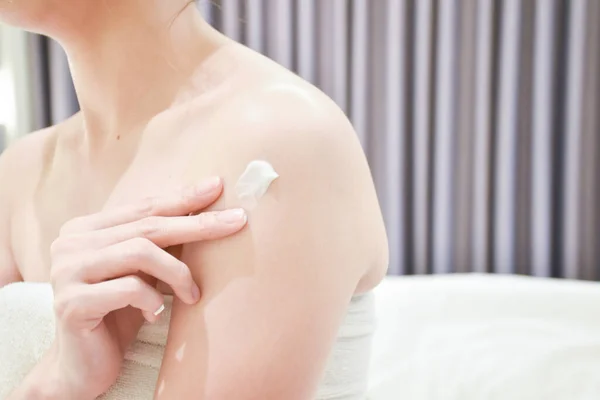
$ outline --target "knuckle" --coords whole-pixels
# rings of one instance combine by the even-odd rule
[[[54,257],[69,252],[73,249],[75,240],[76,240],[76,236],[63,236],[59,237],[52,242],[50,246],[50,255]]]
[[[151,253],[153,249],[153,244],[148,239],[141,237],[136,237],[138,238],[131,239],[128,244],[127,258],[133,261],[142,261],[148,258]]]
[[[55,297],[54,304],[54,310],[56,318],[64,323],[69,323],[75,321],[80,313],[80,306],[81,302],[78,301],[78,297],[73,290],[68,291],[64,291]]]
[[[61,281],[64,273],[64,267],[60,264],[54,264],[51,266],[50,273],[50,282],[52,283],[56,283]]]
[[[216,227],[218,226],[215,212],[205,212],[207,213],[202,213],[196,216],[200,231],[204,234],[202,235],[208,239],[216,237],[217,231]]]
[[[158,199],[155,197],[146,197],[141,201],[140,206],[140,213],[145,216],[148,217],[152,216],[157,215],[158,205]]]
[[[140,277],[136,276],[131,276],[127,279],[127,283],[124,287],[124,294],[129,297],[133,297],[138,295],[142,293],[146,286],[144,282]]]
[[[72,233],[68,235],[63,235],[58,237],[51,243],[50,248],[50,256],[53,258],[60,256],[66,253],[72,253],[80,248],[86,245],[86,239],[85,235]]]
[[[64,240],[60,237],[59,237],[53,241],[50,246],[50,252],[51,256],[54,256],[60,253],[64,247],[63,244]]]
[[[191,279],[191,273],[187,265],[182,262],[178,261],[179,262],[175,263],[174,274],[177,281],[182,284],[187,285]]]
[[[61,260],[56,261],[51,265],[50,272],[50,282],[55,283],[64,282],[76,275],[75,269],[76,263],[70,262],[67,260]]]
[[[180,205],[186,208],[192,207],[197,201],[199,193],[198,188],[195,186],[191,185],[183,187],[179,190],[179,197],[178,201]]]
[[[162,221],[159,217],[150,216],[145,218],[140,221],[140,232],[141,236],[147,238],[152,237],[160,233],[164,229]]]
[[[59,236],[63,236],[72,234],[79,231],[81,228],[82,223],[82,219],[81,217],[77,217],[68,221],[62,225],[59,231]]]

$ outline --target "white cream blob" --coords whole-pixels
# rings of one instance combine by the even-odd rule
[[[243,208],[250,209],[256,206],[259,200],[267,191],[272,182],[279,177],[279,176],[270,163],[260,160],[255,160],[250,162],[236,183],[235,189],[238,197],[241,200]]]

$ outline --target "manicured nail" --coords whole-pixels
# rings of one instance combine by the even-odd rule
[[[199,195],[205,194],[211,192],[216,188],[220,186],[221,182],[221,178],[219,177],[213,177],[208,179],[201,182],[196,188],[196,193]]]
[[[246,213],[244,209],[238,208],[240,209],[233,209],[224,211],[218,214],[217,218],[222,222],[234,224],[232,223],[238,223],[242,220],[245,224],[247,218]]]
[[[194,302],[198,302],[200,299],[200,291],[197,285],[194,284],[192,288],[192,297],[194,301]]]
[[[159,307],[160,308],[153,313],[156,316],[160,315],[165,309],[165,305],[163,304]]]
[[[159,319],[150,312],[144,311],[143,310],[143,314],[144,318],[148,323],[153,324]]]

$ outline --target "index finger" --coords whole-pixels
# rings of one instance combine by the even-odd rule
[[[203,181],[198,184],[181,188],[165,196],[147,198],[135,204],[104,211],[73,219],[63,226],[60,233],[83,233],[112,227],[125,224],[149,217],[156,216],[184,216],[203,209],[215,202],[221,195],[223,187],[221,178],[214,177]]]

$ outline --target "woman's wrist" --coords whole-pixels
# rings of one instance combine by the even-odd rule
[[[34,368],[27,376],[18,388],[11,394],[7,400],[93,400],[96,396],[89,396],[83,393],[80,393],[66,381],[64,374],[56,360],[54,348],[51,348]]]
[[[73,398],[67,389],[56,377],[57,371],[50,370],[44,371],[38,365],[25,379],[9,397],[8,400],[58,400],[60,399],[69,400]]]
[[[9,397],[8,400],[54,400],[65,399],[64,394],[59,385],[49,382],[45,379],[42,381],[36,379],[34,375],[30,375]]]
[[[81,382],[77,382],[69,376],[68,371],[61,363],[58,356],[57,348],[55,343],[47,354],[46,363],[43,369],[48,371],[45,378],[41,378],[45,381],[45,390],[52,396],[59,396],[56,398],[67,400],[94,400],[98,396],[89,394],[86,389],[86,385]],[[51,397],[47,400],[54,400],[54,397]]]

